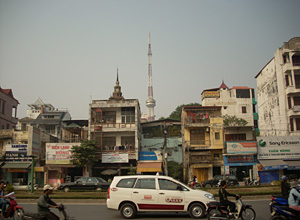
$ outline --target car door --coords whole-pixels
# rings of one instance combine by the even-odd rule
[[[97,186],[98,181],[97,180],[95,177],[88,177],[86,182],[85,189],[90,190],[94,190]]]
[[[158,209],[159,205],[158,202],[158,191],[156,188],[156,178],[152,178],[150,177],[148,178],[138,178],[134,187],[132,191],[132,199],[137,205],[139,210],[154,210]]]
[[[162,210],[175,211],[184,210],[185,200],[185,196],[184,191],[180,190],[183,187],[178,183],[174,182],[171,180],[162,178],[158,178],[159,192],[159,201],[160,209]]]
[[[86,189],[86,184],[87,178],[86,177],[82,177],[78,179],[75,183],[74,187],[72,188],[77,189],[83,190],[81,189]]]

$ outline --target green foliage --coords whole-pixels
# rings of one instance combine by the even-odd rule
[[[95,141],[91,140],[83,140],[80,146],[72,146],[71,153],[72,153],[71,158],[71,162],[78,167],[88,167],[92,165],[94,163],[98,161],[98,153],[97,155],[98,148]]]
[[[168,161],[168,172],[169,176],[173,177],[174,179],[181,180],[182,182],[183,176],[183,168],[182,164],[180,164],[174,161]]]
[[[6,189],[7,194],[13,192],[14,192],[14,188],[11,184],[7,184]]]
[[[169,116],[170,119],[178,120],[182,120],[181,119],[182,108],[185,106],[201,106],[201,104],[197,103],[191,103],[189,104],[183,104],[178,106]]]
[[[225,126],[244,126],[248,124],[249,123],[245,120],[241,118],[237,118],[236,116],[224,115],[223,117],[223,121]]]

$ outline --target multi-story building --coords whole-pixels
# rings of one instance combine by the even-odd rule
[[[254,134],[258,131],[257,124],[258,116],[256,112],[256,102],[253,88],[237,86],[230,88],[223,82],[219,88],[207,89],[202,92],[202,106],[221,106],[222,108],[221,112],[224,120],[224,149],[223,153],[224,161],[224,170],[225,174],[233,174],[237,176],[240,181],[242,181],[244,177],[256,177],[257,175],[256,157],[257,151],[256,143]]]
[[[300,37],[295,37],[286,42],[279,48],[275,51],[274,56],[261,70],[256,76],[257,86],[257,94],[259,121],[260,137],[258,140],[258,159],[262,166],[261,173],[268,172],[272,172],[273,179],[278,179],[281,174],[297,174],[296,178],[300,178],[300,155],[299,144],[294,144],[300,141],[299,137],[300,135]]]
[[[141,135],[140,119],[141,117],[139,101],[136,99],[126,99],[122,96],[121,87],[119,84],[118,75],[117,73],[117,79],[113,94],[108,100],[92,100],[92,102],[89,106],[89,125],[88,136],[90,140],[95,140],[99,146],[100,156],[101,162],[94,169],[100,170],[113,169],[119,174],[127,174],[131,168],[136,170],[136,164],[138,157],[138,152],[140,147]]]
[[[181,126],[181,122],[177,120],[167,119],[162,120],[158,120],[146,122],[142,123],[142,127],[141,152],[139,152],[139,156],[143,151],[143,155],[149,155],[149,157],[143,156],[143,158],[139,157],[138,168],[138,172],[150,174],[153,174],[157,172],[162,172],[162,164],[167,166],[168,161],[173,161],[179,164],[182,164],[182,147]],[[164,160],[159,160],[157,159],[161,157],[157,157],[153,156],[155,151],[156,154],[168,156],[162,159]],[[156,165],[157,163],[161,163],[157,166]],[[165,160],[167,158],[167,163]]]
[[[33,122],[32,124],[39,129],[44,132],[54,136],[61,140],[62,139],[62,135],[65,124],[63,123],[66,121],[71,120],[71,118],[70,113],[66,110],[54,110],[56,111],[42,112],[38,115],[38,116]]]
[[[17,99],[14,98],[13,93],[11,89],[2,89],[0,86],[0,129],[13,129],[16,127],[17,123],[17,107],[19,103]]]
[[[184,181],[191,181],[193,176],[196,176],[199,181],[210,179],[215,175],[223,173],[224,167],[222,153],[224,140],[223,129],[223,119],[221,113],[221,106],[185,106],[182,110],[181,120],[183,157],[183,165],[184,169],[183,174]]]

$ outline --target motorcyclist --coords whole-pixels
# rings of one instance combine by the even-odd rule
[[[300,196],[298,182],[292,182],[291,185],[291,190],[289,194],[288,201],[289,206],[290,208],[295,210],[299,212],[300,212],[300,204],[299,206]]]
[[[50,208],[59,208],[60,206],[58,205],[49,198],[49,195],[53,193],[53,191],[54,187],[52,187],[49,185],[45,185],[43,189],[44,190],[44,194],[39,197],[37,204],[38,208],[38,212],[42,217],[47,219],[48,220],[59,220],[59,217],[50,211]]]
[[[227,184],[226,180],[222,180],[220,183],[220,187],[219,192],[220,203],[225,204],[223,205],[229,206],[230,212],[235,212],[235,203],[228,200],[227,196],[232,196],[238,198],[236,197],[240,197],[240,196],[236,194],[232,194],[227,191],[226,192]]]
[[[288,184],[288,180],[287,176],[283,175],[281,178],[282,182],[281,180],[281,193],[283,198],[287,200],[289,196],[290,186],[289,182]]]
[[[0,184],[0,206],[2,210],[2,213],[1,211],[0,216],[3,218],[5,216],[6,210],[6,205],[9,204],[10,204],[10,202],[4,199],[7,198],[4,194],[5,190],[6,183],[3,181],[1,181]]]

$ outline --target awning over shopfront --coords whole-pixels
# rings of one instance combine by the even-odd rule
[[[162,172],[162,163],[160,162],[138,162],[137,167],[137,172]]]
[[[9,169],[26,169],[30,167],[31,165],[31,163],[21,163],[13,162],[11,163],[4,163],[6,164],[2,166],[2,168]]]
[[[282,160],[259,160],[260,164],[264,167],[263,168],[264,171],[271,170],[287,169],[288,168],[288,164]]]
[[[300,161],[285,161],[288,165],[288,170],[300,170]]]

